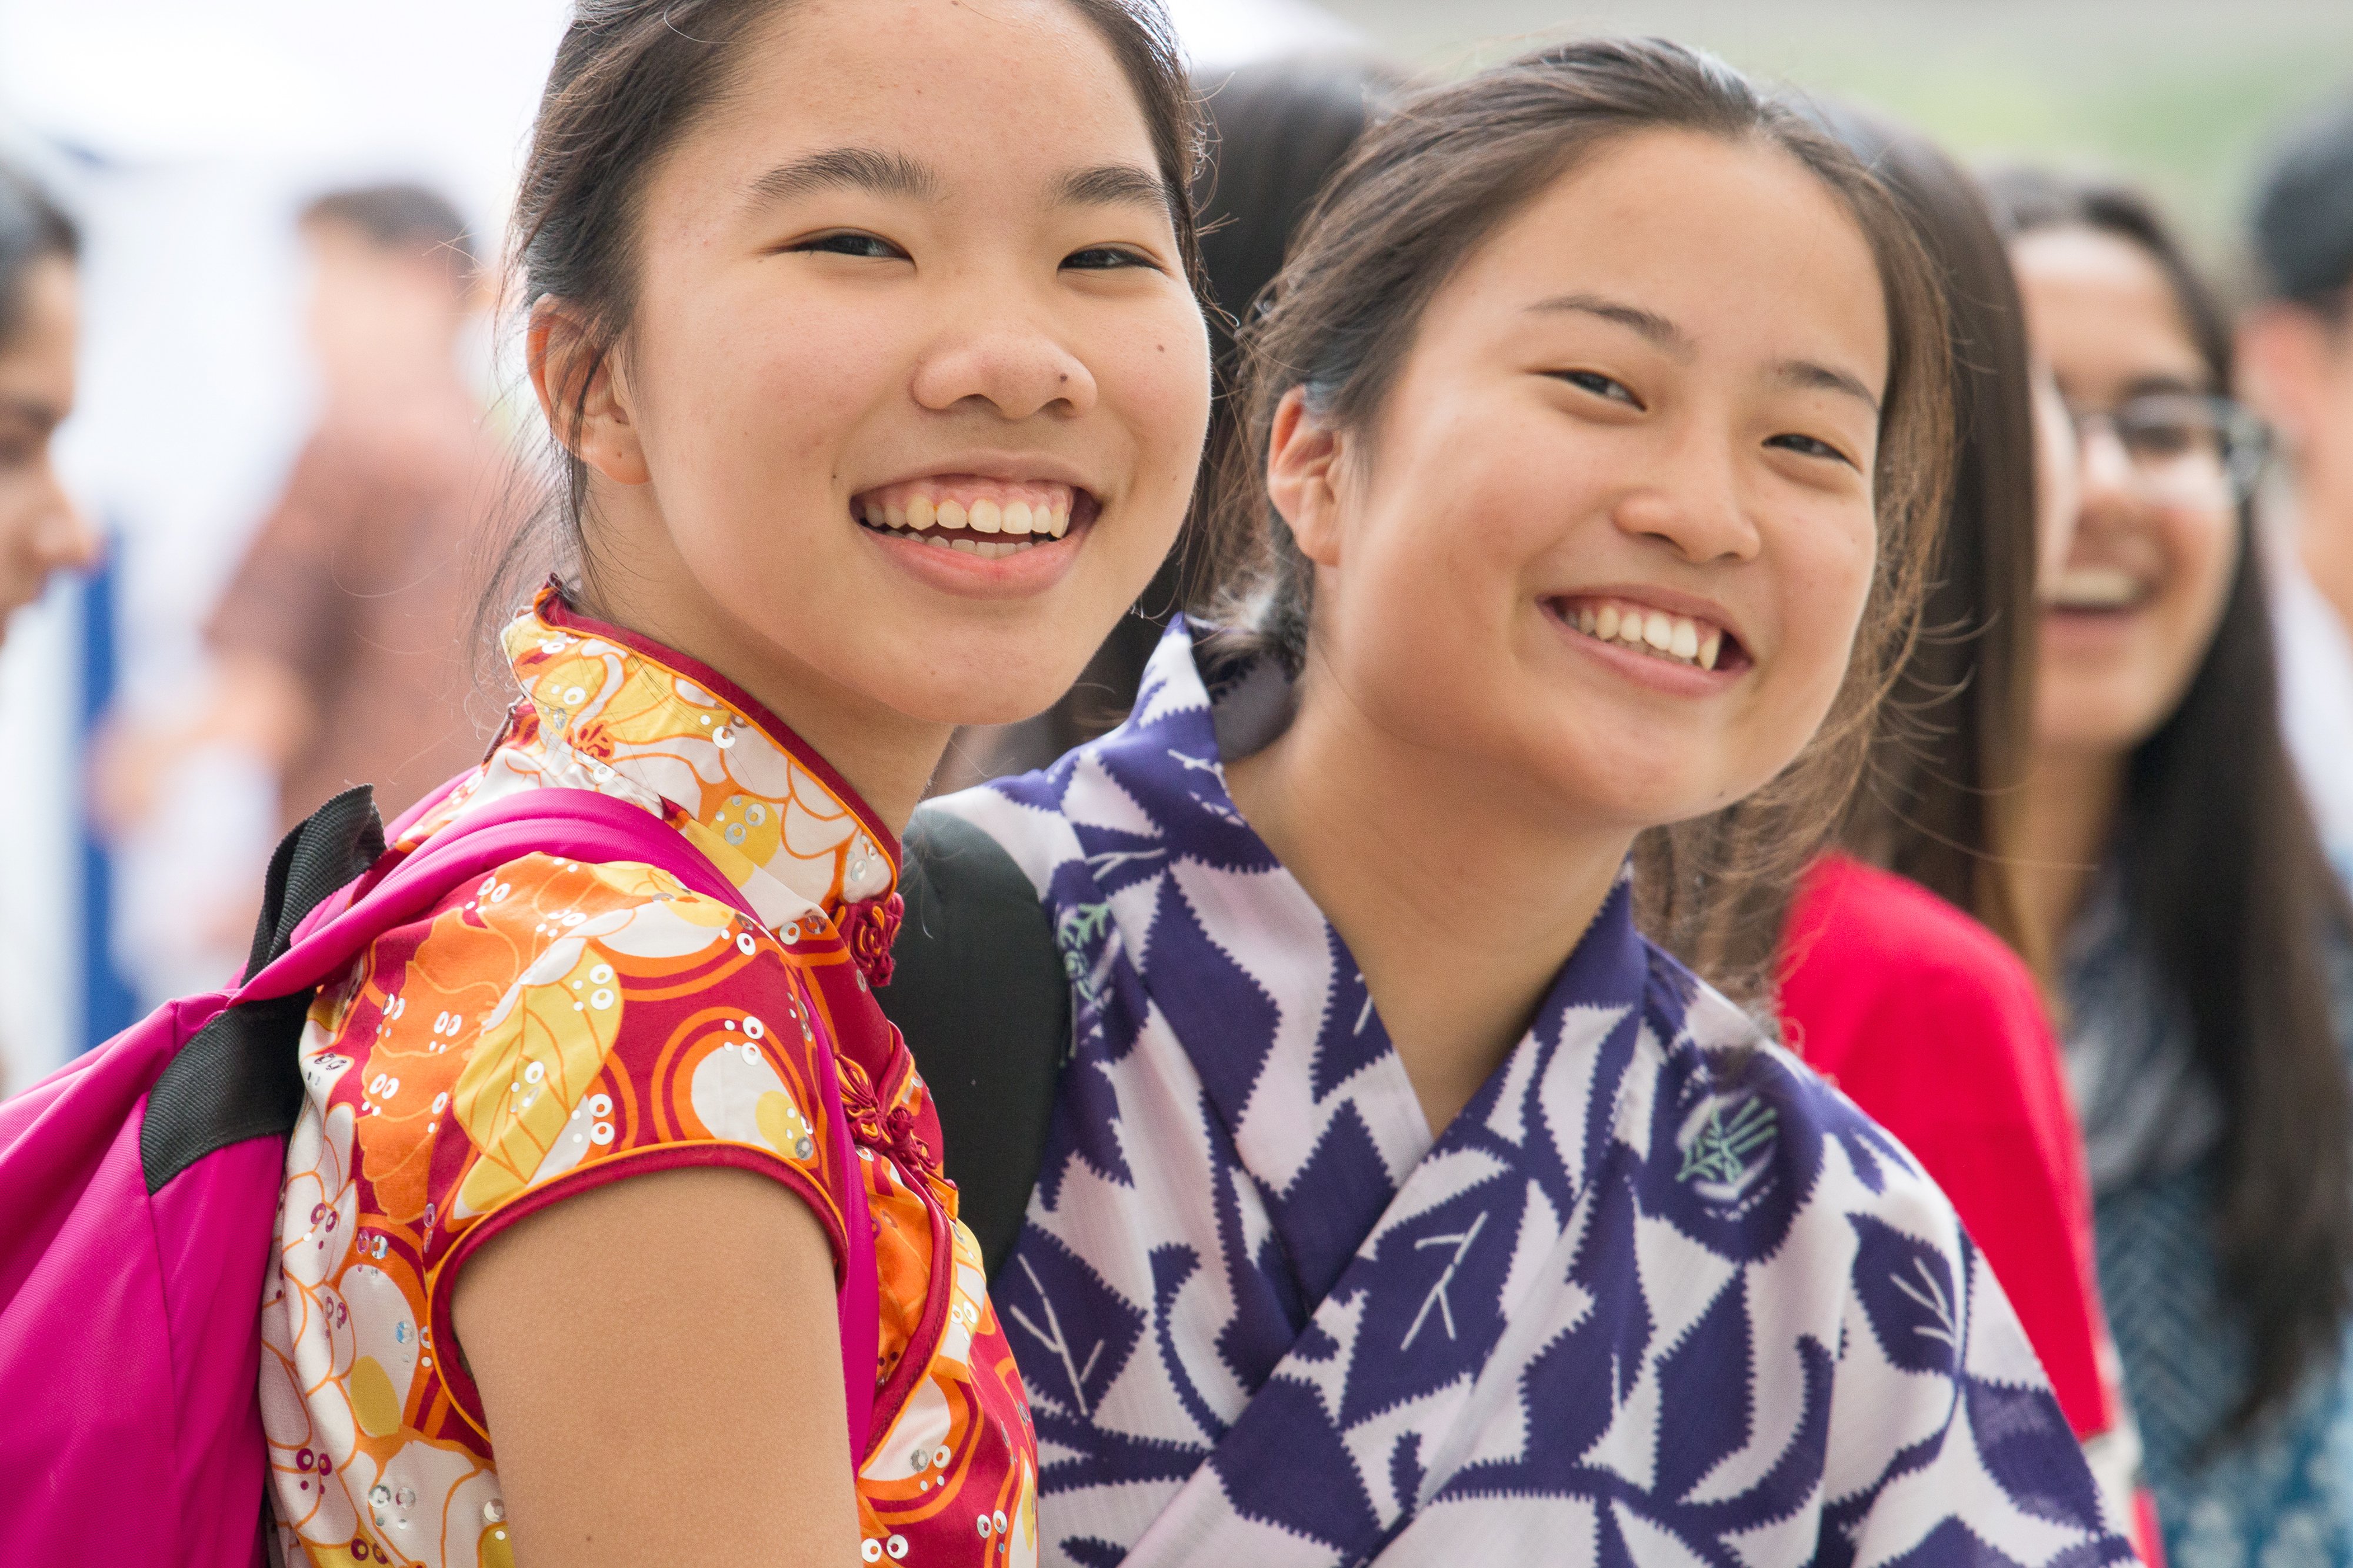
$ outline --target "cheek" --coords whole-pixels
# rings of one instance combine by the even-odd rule
[[[1784,531],[1776,596],[1786,671],[1793,686],[1817,695],[1825,705],[1844,679],[1876,570],[1876,523],[1867,512],[1805,518]]]
[[[2227,514],[2195,515],[2171,514],[2163,519],[2161,535],[2168,558],[2171,612],[2167,617],[2182,645],[2175,653],[2192,663],[2201,657],[2226,600],[2240,559],[2236,519]]]
[[[904,384],[909,353],[891,334],[907,328],[886,313],[858,310],[823,300],[728,296],[713,289],[691,297],[685,305],[641,316],[631,368],[639,432],[657,485],[671,499],[683,489],[724,494],[749,489],[771,495],[803,492],[831,481],[841,438],[879,398]]]

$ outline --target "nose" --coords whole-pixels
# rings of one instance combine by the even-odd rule
[[[67,491],[52,469],[46,470],[30,537],[32,561],[42,573],[86,569],[95,564],[100,555],[100,540],[96,528]]]
[[[962,316],[968,324],[946,336],[918,364],[912,393],[923,407],[944,413],[963,408],[987,409],[1007,421],[1024,420],[1041,414],[1067,417],[1087,413],[1094,405],[1099,389],[1087,365],[1038,321],[1008,313],[1000,301],[976,301]]]
[[[1630,488],[1620,496],[1611,516],[1617,527],[1629,536],[1659,541],[1692,563],[1754,560],[1761,546],[1760,537],[1744,502],[1733,453],[1722,443],[1711,444],[1695,434],[1665,451],[1660,471],[1648,482]]]
[[[2117,432],[2104,421],[2092,421],[2076,425],[2077,468],[2080,489],[2087,502],[2095,494],[2121,497],[2129,495],[2133,489],[2133,466]]]

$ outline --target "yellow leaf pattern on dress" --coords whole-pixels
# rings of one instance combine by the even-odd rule
[[[555,942],[524,974],[485,1027],[459,1080],[451,1109],[479,1153],[459,1193],[464,1211],[484,1214],[525,1187],[600,1070],[619,1030],[623,1007],[613,967],[596,944],[571,936]]]

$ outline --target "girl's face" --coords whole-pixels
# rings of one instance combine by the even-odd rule
[[[2079,518],[2063,569],[2045,591],[2036,731],[2043,745],[2106,754],[2129,750],[2151,734],[2179,705],[2219,625],[2240,552],[2238,519],[2220,468],[2204,488],[2155,479],[2128,457],[2111,431],[2094,421],[2078,461]],[[2080,420],[2151,394],[2214,392],[2211,377],[2164,273],[2144,249],[2124,238],[2088,227],[2068,226],[2030,232],[2013,243],[2012,253],[2036,352],[2052,365],[2065,403]]]
[[[53,572],[89,564],[98,553],[95,536],[63,489],[52,462],[51,437],[74,404],[77,287],[72,265],[59,258],[34,263],[19,281],[15,329],[0,349],[0,641],[11,614],[37,598]]]
[[[1272,492],[1318,571],[1310,669],[1389,734],[1477,765],[1487,777],[1530,782],[1544,809],[1572,801],[1578,816],[1635,829],[1705,813],[1756,789],[1790,763],[1820,724],[1841,685],[1873,573],[1876,536],[1872,479],[1890,349],[1883,290],[1870,244],[1838,199],[1788,154],[1685,132],[1646,132],[1603,149],[1554,184],[1476,251],[1433,300],[1368,441],[1354,431],[1324,438],[1329,466],[1312,471],[1318,435],[1292,402],[1278,423]]]
[[[592,416],[582,451],[596,470],[588,538],[625,580],[633,571],[670,577],[722,648],[921,721],[982,723],[1026,717],[1060,695],[1167,552],[1187,505],[1207,421],[1210,370],[1204,322],[1183,274],[1168,201],[1145,119],[1121,68],[1097,33],[1059,0],[799,0],[745,42],[735,89],[651,175],[641,205],[637,304],[603,417]]]

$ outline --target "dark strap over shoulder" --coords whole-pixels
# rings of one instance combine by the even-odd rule
[[[901,889],[905,903],[891,984],[877,994],[885,1013],[900,1029],[930,1090],[943,1127],[944,1168],[960,1190],[960,1215],[979,1243],[993,1281],[1018,1237],[1040,1165],[1056,1084],[1071,1035],[1069,984],[1049,916],[1028,877],[987,833],[944,812],[918,811],[908,829]]]
[[[302,1089],[296,1047],[314,991],[308,988],[290,995],[238,1003],[217,1015],[179,1050],[150,1090],[141,1131],[141,1156],[147,1190],[153,1194],[198,1159],[252,1136],[290,1133],[300,1111]],[[384,830],[369,786],[360,784],[333,797],[284,837],[271,858],[246,974],[253,975],[288,951],[293,931],[313,906],[366,870],[385,850]]]

